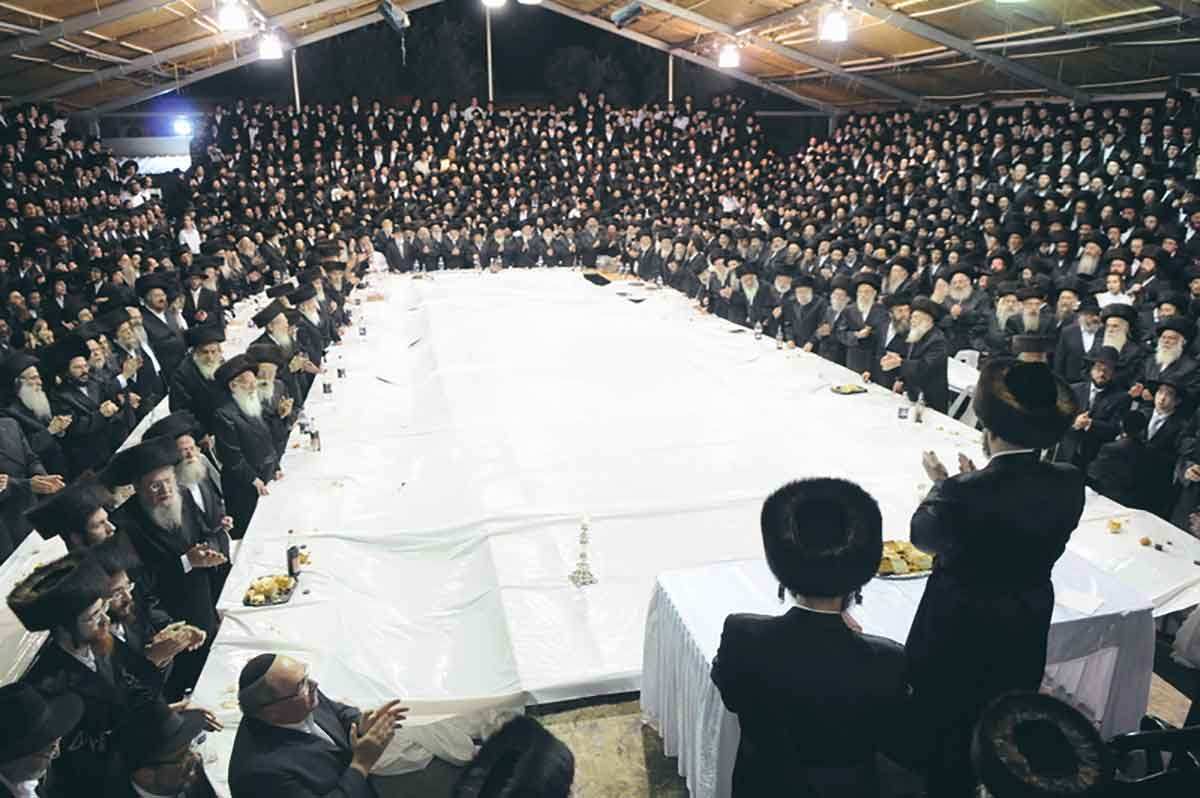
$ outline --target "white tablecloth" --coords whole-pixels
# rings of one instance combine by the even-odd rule
[[[710,677],[711,662],[717,651],[725,618],[736,611],[778,615],[791,607],[777,601],[777,584],[762,560],[724,563],[663,573],[658,579],[646,622],[641,703],[644,718],[662,734],[665,754],[679,757],[678,771],[687,781],[692,798],[723,798],[728,795],[740,732],[736,717],[726,710]],[[1150,604],[1120,583],[1069,552],[1056,565],[1053,576],[1058,597],[1049,638],[1048,665],[1043,687],[1070,701],[1093,718],[1106,736],[1136,729],[1147,705],[1154,653],[1154,628]],[[873,581],[864,588],[864,602],[852,611],[866,632],[904,642],[926,580]]]
[[[775,349],[775,343],[695,311],[681,295],[616,284],[599,288],[567,270],[511,270],[498,274],[466,272],[376,278],[387,300],[361,304],[369,328],[329,352],[348,372],[325,396],[317,384],[306,409],[321,430],[323,452],[290,449],[283,462],[285,476],[262,501],[220,601],[227,615],[195,697],[219,712],[231,732],[213,737],[214,748],[229,747],[238,718],[231,690],[242,663],[263,649],[301,653],[332,696],[365,707],[397,694],[415,709],[404,743],[423,748],[397,754],[411,766],[434,752],[456,759],[468,750],[462,738],[494,709],[639,689],[645,613],[658,574],[666,570],[762,556],[757,519],[763,498],[783,482],[803,476],[836,475],[858,480],[881,502],[887,537],[905,537],[922,482],[921,451],[932,448],[950,465],[963,450],[982,462],[978,433],[933,412],[923,425],[897,419],[898,397],[878,388],[859,396],[835,396],[829,385],[858,377],[814,355]],[[1164,602],[1200,601],[1200,567],[1182,567],[1187,553],[1200,560],[1200,541],[1182,542],[1164,554],[1136,546],[1138,535],[1168,536],[1165,523],[1102,504],[1075,534],[1127,583]],[[289,539],[308,542],[314,563],[293,603],[276,609],[244,609],[239,599],[253,577],[282,571]],[[584,514],[593,517],[590,558],[600,584],[578,591],[566,579],[577,559],[579,523]],[[1129,514],[1131,531],[1113,537],[1103,530],[1109,514]],[[234,324],[228,353],[255,333]],[[225,776],[223,759],[208,767],[219,789]]]

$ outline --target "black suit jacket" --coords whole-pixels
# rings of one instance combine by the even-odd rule
[[[1068,430],[1059,445],[1055,460],[1064,463],[1071,463],[1085,470],[1103,445],[1114,440],[1119,432],[1121,417],[1130,407],[1131,401],[1127,391],[1111,383],[1096,394],[1095,402],[1091,401],[1091,380],[1072,384],[1071,389],[1080,413],[1087,411],[1093,422],[1089,430]]]
[[[912,344],[904,343],[905,351],[901,351],[902,361],[897,377],[903,381],[906,394],[915,401],[923,392],[927,406],[940,412],[947,412],[949,405],[949,392],[947,367],[948,353],[946,339],[940,330],[933,328],[918,341]]]
[[[355,770],[349,768],[352,754],[349,742],[349,727],[361,717],[358,709],[332,701],[322,693],[318,693],[318,704],[313,714],[314,722],[334,740],[336,748],[316,735],[271,725],[252,717],[243,717],[236,735],[229,766],[229,782],[232,798],[375,798],[376,794],[368,780]]]
[[[172,329],[147,308],[142,307],[142,316],[149,343],[162,369],[162,379],[164,383],[169,383],[171,376],[186,354],[187,346],[182,334]]]
[[[211,432],[213,414],[218,406],[223,402],[228,394],[227,389],[212,380],[204,379],[191,356],[184,358],[174,373],[170,385],[170,403],[172,410],[188,410],[194,415],[201,427],[206,433]]]
[[[794,608],[782,616],[730,615],[726,620],[711,675],[727,708],[738,715],[742,733],[733,778],[733,797],[785,796],[855,797],[878,794],[875,753],[889,741],[907,694],[903,648],[893,641],[853,632],[840,616]]]
[[[910,680],[924,711],[945,723],[964,716],[971,718],[990,700],[1006,690],[1037,690],[1042,681],[1054,595],[1050,575],[1083,511],[1085,474],[1074,466],[1046,463],[1032,452],[998,455],[985,467],[937,482],[913,515],[910,533],[914,546],[937,556],[906,643]]]
[[[66,462],[60,442],[60,438],[51,434],[48,429],[48,421],[44,422],[39,419],[18,399],[14,399],[0,414],[16,421],[20,426],[31,448],[46,468],[47,473],[54,474],[67,475],[68,471]]]
[[[117,400],[113,383],[91,380],[86,394],[77,387],[64,385],[51,396],[53,414],[72,416],[72,422],[66,431],[62,443],[72,478],[78,475],[85,469],[100,469],[136,424],[132,408],[126,404],[118,413],[106,418],[99,412],[102,402]]]
[[[1087,379],[1088,364],[1083,360],[1086,356],[1098,350],[1102,343],[1103,332],[1099,330],[1094,338],[1092,349],[1085,353],[1081,329],[1077,321],[1063,328],[1059,336],[1054,356],[1053,370],[1068,383],[1075,383]]]
[[[35,498],[31,487],[31,476],[46,474],[45,469],[27,442],[18,423],[13,419],[0,417],[0,473],[8,475],[8,487],[0,493],[0,561],[4,560],[24,539],[33,528],[23,513],[33,504]]]
[[[230,398],[213,415],[213,428],[216,438],[218,458],[222,464],[222,483],[227,496],[231,484],[243,490],[250,489],[255,479],[259,478],[266,482],[273,480],[279,464],[279,456],[269,426],[264,419],[256,419],[246,416]]]
[[[880,304],[873,305],[864,320],[856,304],[852,303],[845,308],[842,315],[845,319],[845,326],[839,331],[834,330],[846,352],[845,366],[859,374],[870,370],[870,365],[877,347],[877,340],[885,334],[889,320],[887,310]],[[862,338],[857,338],[856,333],[865,326],[871,326],[870,334]]]
[[[194,299],[191,290],[184,289],[184,305],[182,314],[189,327],[199,325],[210,324],[221,325],[223,321],[223,314],[218,295],[215,291],[202,287],[199,292],[198,301]],[[206,314],[203,320],[197,321],[196,315],[200,310]]]
[[[1095,490],[1113,500],[1130,508],[1155,511],[1162,502],[1163,485],[1157,482],[1153,463],[1155,458],[1147,450],[1143,442],[1135,438],[1125,437],[1103,445],[1088,467],[1088,484]]]

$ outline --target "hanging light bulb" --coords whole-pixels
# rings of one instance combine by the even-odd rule
[[[718,61],[718,67],[726,69],[737,69],[740,65],[740,52],[738,47],[731,43],[722,46],[719,52]]]
[[[249,28],[249,18],[245,9],[238,0],[223,0],[218,12],[218,27],[224,32],[240,32]]]
[[[482,0],[483,5],[487,8],[494,9],[498,9],[504,7],[506,3],[506,0]]]
[[[826,13],[821,22],[819,38],[823,41],[840,43],[848,41],[848,23],[845,13],[839,9],[833,9]]]
[[[282,43],[278,35],[273,32],[269,32],[263,34],[259,41],[259,58],[262,60],[279,60],[283,58],[283,50]]]

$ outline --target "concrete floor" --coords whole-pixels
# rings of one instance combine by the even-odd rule
[[[661,737],[642,724],[636,696],[621,696],[611,699],[600,699],[542,708],[532,707],[529,711],[575,752],[577,772],[574,798],[686,798],[688,792],[682,779],[676,774],[677,760],[663,755]],[[450,798],[459,769],[436,760],[430,767],[419,773],[376,780],[380,798]],[[1190,704],[1188,699],[1156,675],[1151,686],[1150,713],[1176,726],[1181,726]],[[898,797],[918,794],[919,786],[904,774],[891,773],[886,794]]]

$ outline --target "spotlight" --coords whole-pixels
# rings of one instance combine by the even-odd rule
[[[506,0],[482,0],[483,5],[487,8],[492,9],[498,9],[504,7],[506,3]]]
[[[826,13],[821,22],[819,38],[823,41],[839,43],[848,41],[848,21],[842,10],[834,9]]]
[[[279,60],[283,58],[283,48],[279,36],[273,32],[269,32],[263,34],[259,41],[259,58],[262,60]]]
[[[221,30],[227,32],[240,32],[248,29],[250,21],[245,9],[238,0],[223,0],[218,12],[218,25]]]
[[[172,130],[176,136],[185,137],[190,137],[193,133],[193,125],[190,119],[183,116],[175,118],[172,123]]]
[[[737,69],[740,65],[740,52],[738,47],[733,44],[726,44],[719,50],[718,63],[718,67],[726,69]]]

